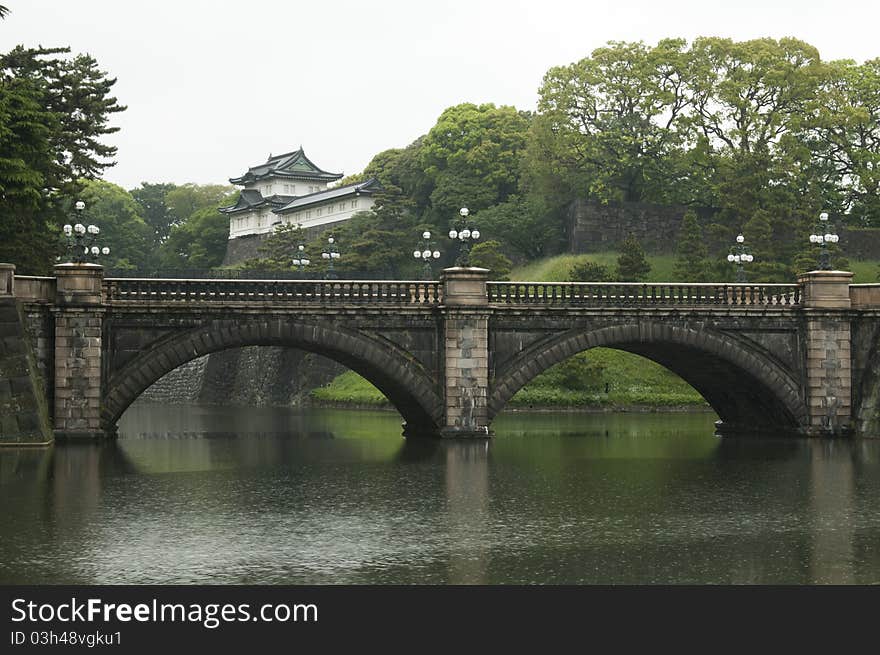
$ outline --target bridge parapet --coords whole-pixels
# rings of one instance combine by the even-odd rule
[[[439,305],[442,300],[441,283],[436,281],[388,281],[334,280],[315,281],[297,280],[224,280],[204,279],[186,280],[139,278],[109,278],[104,281],[104,294],[107,302],[166,303],[195,302],[219,303],[254,302],[307,303],[324,303],[328,302],[377,305]]]
[[[56,289],[56,278],[43,276],[15,276],[14,286],[14,294],[17,299],[24,302],[52,303],[55,301]]]
[[[802,287],[798,284],[724,284],[702,283],[635,283],[521,282],[487,282],[488,301],[493,304],[528,304],[574,306],[730,306],[750,308],[782,307],[792,309],[802,304]]]
[[[848,287],[852,309],[859,309],[880,308],[880,284],[853,284]]]

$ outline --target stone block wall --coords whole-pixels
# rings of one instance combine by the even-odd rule
[[[488,312],[477,312],[465,310],[447,310],[445,321],[445,378],[447,409],[447,431],[477,432],[481,427],[489,425],[488,414]]]
[[[226,404],[237,406],[297,406],[310,404],[310,390],[329,382],[347,368],[325,357],[293,348],[254,346],[223,351],[196,359],[168,373],[143,393],[141,397],[146,402],[213,405]]]
[[[43,391],[44,383],[39,374],[35,359],[26,331],[23,313],[13,296],[0,297],[0,444],[45,444],[52,441],[52,433],[47,405]]]
[[[55,366],[54,375],[55,383],[54,414],[56,435],[74,437],[102,436],[101,422],[102,320],[98,309],[69,307],[55,314]]]
[[[26,303],[22,305],[24,317],[24,324],[35,360],[35,366],[39,380],[43,387],[46,398],[51,406],[54,395],[54,385],[53,381],[54,369],[54,321],[50,308],[45,305]]]
[[[852,406],[851,331],[849,322],[836,317],[823,317],[807,320],[806,329],[807,353],[806,368],[808,392],[808,405],[811,427],[823,431],[830,431],[836,433],[848,425]]]
[[[683,215],[689,209],[696,211],[704,227],[712,221],[717,210],[710,208],[693,208],[685,206],[670,206],[633,202],[605,204],[578,199],[571,204],[568,211],[569,249],[571,253],[587,253],[614,250],[631,232],[647,252],[652,254],[673,253]],[[880,259],[880,228],[859,228],[843,225],[841,221],[831,220],[840,236],[840,244],[843,255],[851,259]]]
[[[880,438],[880,323],[874,315],[855,319],[852,324],[852,372],[853,390],[852,394],[853,414],[853,427],[858,435],[871,438]]]
[[[614,250],[632,233],[648,253],[661,253],[673,251],[683,214],[689,209],[696,211],[704,225],[709,222],[716,211],[705,208],[691,208],[683,206],[664,206],[645,203],[633,203],[603,204],[577,199],[569,208],[569,250],[574,253],[584,253]]]

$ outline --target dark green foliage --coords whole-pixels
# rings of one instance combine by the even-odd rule
[[[607,282],[613,279],[607,267],[592,261],[583,261],[573,265],[569,271],[568,280],[575,282]]]
[[[507,280],[512,267],[512,261],[503,253],[501,243],[496,240],[489,240],[473,246],[470,252],[470,265],[476,267],[490,269],[490,279],[500,281]]]
[[[180,222],[166,202],[166,197],[168,193],[176,189],[176,185],[169,183],[153,183],[143,182],[140,187],[129,191],[140,207],[140,214],[152,230],[152,246],[157,249],[169,236],[172,228]]]
[[[631,233],[625,240],[619,249],[620,253],[617,263],[617,273],[618,281],[627,282],[635,282],[644,281],[650,271],[651,267],[646,258],[644,250],[640,244]]]
[[[112,114],[125,110],[110,93],[115,81],[98,69],[96,61],[89,55],[68,56],[69,48],[29,49],[20,46],[0,56],[0,210],[0,260],[16,262],[20,273],[46,274],[59,249],[60,227],[66,219],[65,212],[81,189],[84,180],[95,178],[111,164],[117,148],[102,143],[101,138],[118,130],[108,124]]]
[[[679,232],[676,253],[674,272],[676,280],[690,282],[702,282],[707,280],[707,251],[697,215],[694,211],[687,211],[684,215]]]
[[[84,188],[79,197],[85,202],[86,208],[80,218],[82,222],[95,224],[101,230],[98,240],[98,246],[109,246],[111,250],[110,255],[100,257],[100,263],[112,269],[132,268],[145,270],[155,263],[152,258],[155,253],[152,247],[152,232],[140,215],[141,208],[127,191],[116,185],[100,180],[90,180],[84,183]]]
[[[173,227],[168,238],[163,244],[160,250],[160,269],[171,270],[205,270],[221,265],[226,252],[229,232],[229,221],[227,216],[217,211],[217,206],[197,210],[182,223]],[[222,201],[219,205],[226,204]]]
[[[298,246],[305,243],[304,231],[294,224],[279,224],[275,230],[258,248],[260,256],[256,262],[252,261],[245,263],[245,267],[274,270],[293,270],[292,259],[299,255]],[[318,263],[312,253],[306,251],[313,265]],[[316,253],[319,259],[321,253]]]
[[[518,190],[519,158],[525,147],[530,115],[510,107],[497,107],[492,104],[477,105],[465,103],[445,110],[423,140],[419,154],[420,165],[433,186],[429,199],[435,216],[454,217],[460,207],[467,206],[474,212],[504,202]]]
[[[412,256],[413,244],[420,233],[405,220],[393,220],[393,212],[359,212],[338,228],[309,243],[307,248],[314,264],[310,267],[315,272],[321,274],[327,271],[328,262],[320,257],[321,253],[327,246],[327,237],[333,235],[341,257],[334,261],[334,268],[341,277],[345,277],[345,273],[351,273],[355,275],[382,278],[403,278],[418,277],[415,273],[417,266]]]
[[[562,240],[563,225],[552,212],[543,207],[539,198],[531,197],[512,196],[507,201],[482,210],[473,216],[474,221],[485,237],[496,239],[500,241],[518,256],[527,259],[536,259],[560,250]]]

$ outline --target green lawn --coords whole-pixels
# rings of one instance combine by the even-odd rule
[[[514,269],[509,276],[511,280],[528,281],[540,281],[555,282],[568,280],[569,271],[574,264],[584,261],[592,261],[605,266],[613,273],[616,269],[618,253],[614,252],[603,252],[587,254],[566,254],[536,261]],[[674,257],[670,255],[651,255],[647,257],[651,267],[648,281],[656,282],[671,281],[673,277],[673,267]]]
[[[679,377],[663,367],[640,356],[613,349],[595,348],[570,360],[567,368],[569,385],[580,388],[567,388],[561,372],[565,364],[557,365],[536,378],[517,393],[509,402],[512,407],[547,407],[622,406],[643,405],[655,407],[689,405],[700,406],[706,404],[701,396]],[[329,385],[313,390],[311,395],[316,401],[336,404],[384,406],[389,403],[379,390],[355,372],[347,371],[334,379]]]
[[[853,282],[861,284],[864,283],[878,283],[878,272],[880,272],[880,262],[873,260],[850,260],[850,264],[849,268],[854,274]]]
[[[357,405],[383,406],[389,403],[383,394],[369,382],[353,371],[347,371],[333,379],[329,385],[312,390],[311,397],[319,401]]]
[[[606,266],[611,273],[616,269],[617,251],[585,254],[565,254],[532,262],[514,269],[509,276],[511,280],[526,281],[545,281],[550,282],[567,281],[570,268],[576,263],[588,260]],[[651,267],[647,282],[666,282],[677,281],[673,273],[674,255],[647,255]],[[850,260],[850,269],[854,274],[854,283],[878,283],[878,272],[880,272],[880,260]]]

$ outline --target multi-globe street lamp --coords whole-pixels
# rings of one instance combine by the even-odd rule
[[[438,260],[442,254],[436,248],[435,244],[431,241],[431,231],[423,231],[422,236],[424,243],[419,245],[413,252],[413,257],[417,260],[421,259],[424,263],[422,272],[424,280],[430,280],[434,277],[431,265],[431,259]]]
[[[326,274],[326,279],[338,279],[334,269],[334,260],[339,259],[341,256],[337,247],[333,236],[329,236],[327,240],[327,245],[322,253],[322,258],[328,261],[328,268]]]
[[[809,239],[811,243],[820,245],[820,257],[819,262],[821,270],[831,270],[830,255],[827,244],[832,243],[838,243],[839,237],[836,233],[832,231],[832,227],[828,224],[829,216],[825,211],[819,214],[819,221],[815,227],[814,233],[810,235]]]
[[[469,266],[470,241],[477,241],[480,237],[480,232],[476,227],[471,228],[468,223],[468,218],[469,212],[468,208],[464,207],[459,210],[460,217],[449,232],[449,238],[454,240],[458,239],[461,243],[460,253],[456,261],[456,266],[461,267],[465,267]]]
[[[299,244],[292,260],[292,263],[300,273],[304,272],[311,262],[305,250],[305,246],[303,244]]]
[[[728,262],[737,264],[736,283],[744,283],[747,281],[743,264],[754,262],[754,257],[750,252],[749,248],[743,244],[745,240],[743,235],[739,234],[736,238],[736,244],[730,248],[730,251],[727,257]]]
[[[94,242],[100,232],[99,228],[92,224],[85,226],[81,221],[82,213],[85,208],[85,204],[82,200],[75,203],[76,217],[75,224],[64,224],[63,229],[66,240],[67,258],[74,263],[96,262],[99,255],[109,255],[110,247],[99,248]]]

